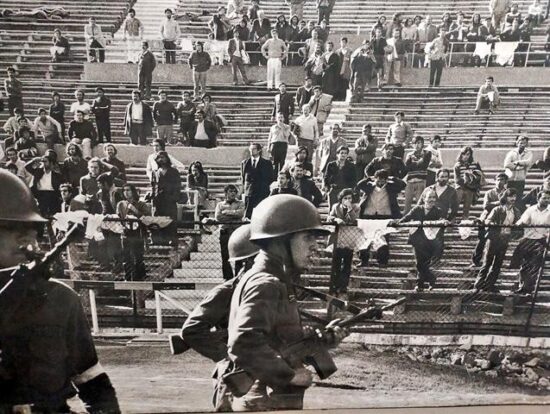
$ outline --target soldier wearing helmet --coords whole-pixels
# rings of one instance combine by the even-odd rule
[[[251,218],[251,241],[260,247],[260,251],[252,267],[239,281],[232,298],[228,330],[228,355],[236,370],[242,369],[256,380],[249,391],[242,397],[233,396],[232,407],[233,411],[257,411],[281,409],[302,409],[305,390],[313,383],[311,373],[299,362],[289,363],[281,357],[281,350],[286,345],[301,340],[304,336],[292,283],[292,277],[295,270],[302,271],[309,266],[317,248],[317,236],[328,232],[321,225],[320,217],[313,204],[299,196],[285,194],[268,197],[256,207]],[[347,334],[343,329],[335,328],[334,346]]]
[[[8,302],[10,309],[0,309],[0,412],[40,412],[70,412],[66,401],[77,393],[89,412],[120,413],[115,391],[107,375],[99,363],[84,311],[78,296],[73,290],[58,282],[48,280],[49,274],[23,281],[26,288],[16,289],[14,285],[21,287],[21,281],[7,285],[14,267],[28,260],[23,248],[33,250],[37,249],[37,229],[47,221],[40,214],[30,191],[20,179],[6,171],[0,169],[0,304],[5,307]],[[20,278],[31,277],[23,274]]]

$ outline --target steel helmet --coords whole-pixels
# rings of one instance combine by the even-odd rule
[[[234,261],[243,260],[254,256],[258,254],[259,250],[258,246],[250,242],[250,224],[246,224],[239,227],[232,233],[229,239],[228,244],[229,260]]]
[[[37,204],[30,190],[20,178],[4,169],[0,169],[0,222],[4,221],[13,222],[32,222],[41,223],[48,222],[39,213]]]
[[[258,240],[278,237],[302,231],[313,230],[321,232],[328,232],[330,231],[322,227],[320,216],[317,210],[313,204],[300,196],[287,194],[280,194],[266,198],[256,206],[252,214],[251,221],[251,236],[250,240],[254,241]]]

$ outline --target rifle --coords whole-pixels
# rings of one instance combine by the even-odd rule
[[[50,277],[49,266],[62,252],[73,239],[78,235],[81,227],[78,223],[74,225],[68,230],[63,239],[56,243],[52,249],[43,255],[39,252],[34,251],[26,246],[22,247],[25,251],[28,258],[32,259],[31,263],[19,265],[11,274],[8,280],[0,290],[0,315],[2,315],[2,319],[6,320],[10,313],[15,311],[18,307],[20,299],[24,297],[25,293],[30,289],[32,289],[35,282],[41,279],[47,281]]]
[[[298,363],[302,363],[306,365],[311,365],[321,379],[325,379],[338,370],[333,360],[328,351],[329,346],[333,332],[326,329],[323,330],[317,329],[313,333],[297,342],[289,345],[280,351],[282,357],[291,365]],[[384,311],[389,310],[399,305],[404,302],[407,298],[401,298],[382,307],[371,306],[354,315],[339,321],[335,326],[344,328],[352,326],[364,320],[381,318]],[[222,378],[225,384],[234,396],[240,397],[246,394],[252,386],[255,380],[250,374],[243,370],[237,370],[232,372],[224,374]]]

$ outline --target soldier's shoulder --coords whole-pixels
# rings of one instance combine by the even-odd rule
[[[73,301],[77,302],[80,300],[79,296],[70,286],[63,282],[59,280],[55,279],[51,279],[47,281],[50,294],[55,294],[67,301]]]

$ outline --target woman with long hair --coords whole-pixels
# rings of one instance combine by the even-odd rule
[[[454,167],[454,181],[456,185],[459,199],[463,206],[463,214],[462,216],[464,220],[468,219],[471,207],[477,200],[482,185],[483,177],[483,173],[479,163],[474,161],[472,148],[466,145],[460,152]]]
[[[196,191],[196,198],[194,197],[194,203],[200,208],[205,208],[207,203],[208,197],[208,175],[206,174],[200,161],[196,161],[191,163],[188,170],[187,179],[187,189]]]

